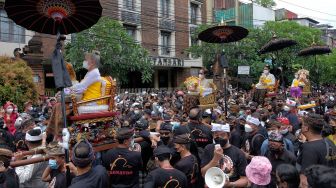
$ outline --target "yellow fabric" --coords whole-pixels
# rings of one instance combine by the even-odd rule
[[[336,139],[333,138],[333,135],[329,135],[327,138],[330,140],[336,145]]]
[[[84,101],[98,98],[102,96],[101,87],[101,81],[97,81],[99,82],[96,82],[90,85],[83,94],[83,96],[82,100],[84,100]]]
[[[102,88],[103,95],[102,96],[110,95],[111,93],[112,84],[108,78],[104,77],[101,78],[104,83],[105,81],[104,88]],[[108,104],[108,99],[103,99],[105,100],[100,101],[98,104]]]
[[[299,81],[298,80],[294,80],[294,85],[293,83],[294,87],[298,87],[299,85]]]

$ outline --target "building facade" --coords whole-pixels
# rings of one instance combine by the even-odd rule
[[[273,9],[263,7],[254,3],[243,3],[239,2],[237,3],[238,7],[236,9],[234,0],[228,0],[224,1],[220,0],[217,0],[215,4],[214,11],[214,21],[219,23],[223,22],[229,25],[239,25],[247,28],[258,27],[262,26],[266,21],[275,21],[275,13]],[[238,10],[238,14],[237,16],[236,10]],[[240,23],[235,23],[238,21]]]
[[[112,0],[102,0],[101,2],[103,9],[103,16],[107,16],[120,21],[123,25],[130,36],[143,47],[147,49],[150,55],[149,61],[151,61],[154,71],[152,82],[147,84],[138,83],[142,74],[138,72],[130,72],[129,77],[129,83],[123,86],[132,88],[136,87],[153,88],[173,88],[181,86],[186,77],[197,74],[198,69],[202,66],[202,59],[192,59],[186,50],[193,42],[197,42],[191,37],[193,32],[200,23],[205,23],[207,19],[206,11],[206,4],[201,0]]]

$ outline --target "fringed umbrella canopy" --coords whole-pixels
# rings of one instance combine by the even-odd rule
[[[214,26],[216,27],[212,27],[203,31],[198,35],[198,39],[205,42],[212,43],[226,43],[235,42],[240,40],[244,38],[248,35],[249,31],[246,29],[242,27],[238,26]]]
[[[312,46],[307,48],[306,48],[302,50],[298,53],[298,56],[303,56],[320,55],[327,54],[332,52],[333,51],[329,48],[331,47],[325,46]]]
[[[260,48],[262,49],[259,50],[259,54],[263,54],[279,50],[289,47],[290,47],[297,44],[298,43],[294,40],[285,38],[279,38],[273,37],[270,41]]]
[[[29,30],[35,31],[41,33],[56,35],[57,34],[65,34],[76,33],[89,28],[97,22],[101,16],[102,12],[102,8],[100,4],[99,0],[5,0],[5,9],[9,18],[19,25]]]

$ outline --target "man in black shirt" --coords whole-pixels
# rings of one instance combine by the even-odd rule
[[[211,143],[212,143],[212,136],[211,129],[205,125],[204,126],[201,122],[201,118],[202,112],[199,108],[193,108],[190,110],[189,117],[189,121],[188,125],[187,125],[190,131],[193,138],[197,144],[197,145],[199,148],[199,152],[202,153],[202,151],[205,147],[207,145]]]
[[[199,184],[201,176],[200,177],[199,165],[197,159],[190,151],[191,143],[193,142],[191,138],[190,139],[190,134],[183,134],[174,137],[174,142],[176,150],[180,155],[181,159],[173,166],[177,169],[183,172],[187,177],[188,183],[187,182],[188,188],[196,188],[201,187],[203,186]]]
[[[212,124],[212,128],[214,140],[215,144],[210,144],[205,147],[204,153],[201,159],[201,168],[202,176],[204,176],[207,170],[212,167],[218,167],[222,169],[229,177],[229,181],[226,181],[224,187],[246,187],[248,182],[247,177],[246,179],[245,169],[247,165],[247,162],[243,152],[238,148],[234,146],[229,143],[230,133],[230,127],[228,124],[224,125],[218,124]]]
[[[270,186],[272,187],[276,187],[276,169],[279,165],[284,164],[290,164],[294,166],[296,161],[296,159],[295,155],[291,152],[285,149],[285,146],[283,141],[283,137],[280,133],[276,132],[271,132],[268,139],[269,141],[268,146],[269,148],[265,156],[269,159],[272,165],[271,180]]]
[[[248,133],[247,138],[245,142],[245,146],[243,148],[246,157],[249,161],[253,156],[261,155],[261,147],[263,142],[266,138],[267,137],[267,133],[266,129],[261,126],[260,123],[259,119],[257,117],[253,117],[253,115],[248,117],[247,116],[245,127],[245,132]]]
[[[302,150],[297,159],[297,163],[300,168],[300,187],[307,187],[307,180],[304,174],[305,169],[309,166],[319,164],[328,166],[336,169],[335,162],[336,164],[336,153],[335,155],[336,150],[335,145],[327,139],[323,139],[321,135],[322,130],[325,123],[323,116],[316,114],[309,114],[305,118],[304,116],[301,130],[303,135],[307,138],[307,142],[302,145]]]
[[[149,173],[145,181],[144,187],[147,188],[155,188],[159,187],[172,188],[178,187],[183,188],[187,188],[187,179],[184,173],[172,167],[169,161],[171,157],[171,150],[167,147],[163,145],[161,145],[154,150],[154,154],[155,160],[159,167]]]
[[[72,152],[72,156],[71,159],[73,163],[77,168],[77,175],[72,181],[70,188],[105,188],[109,187],[109,183],[107,171],[106,170],[103,166],[99,165],[92,167],[92,163],[94,159],[94,153],[93,149],[91,145],[87,140],[83,140],[75,145]]]
[[[131,151],[129,149],[134,141],[133,135],[134,133],[133,129],[127,128],[121,128],[117,133],[117,138],[118,144],[117,148],[112,149],[105,153],[102,158],[103,164],[108,171],[109,171],[111,187],[116,188],[124,188],[128,187],[131,188],[135,188],[139,187],[139,172],[142,166],[141,152]]]
[[[50,182],[50,184],[52,184],[54,188],[67,188],[66,169],[64,164],[65,162],[65,153],[63,148],[59,145],[57,141],[56,142],[52,142],[48,145],[47,149],[47,153],[50,157],[49,159],[49,163],[47,167],[44,171],[42,175],[42,181],[46,182]],[[71,182],[71,179],[68,179],[69,183]]]

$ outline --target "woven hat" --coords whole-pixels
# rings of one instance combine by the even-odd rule
[[[257,185],[267,185],[269,184],[271,180],[271,176],[272,166],[270,162],[266,157],[260,156],[256,156],[254,157],[253,157],[249,165],[248,164],[245,171],[248,179],[249,180],[253,183]]]
[[[59,155],[64,155],[65,153],[64,148],[59,145],[58,142],[55,141],[50,143],[49,144],[46,149],[47,150],[47,154],[52,156]]]
[[[184,134],[180,135],[174,136],[173,141],[174,143],[181,144],[186,144],[192,142],[192,139],[190,138],[190,134]]]

